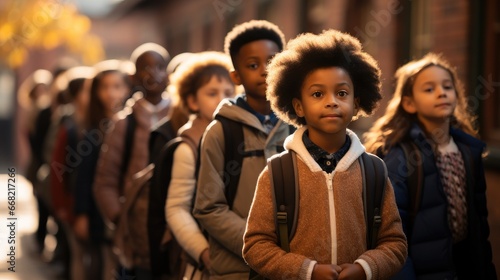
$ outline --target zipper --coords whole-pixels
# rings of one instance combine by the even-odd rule
[[[335,171],[331,172],[333,173],[326,174],[328,192],[329,208],[330,227],[331,239],[331,248],[332,264],[336,264],[337,262],[337,248],[336,227],[335,208],[333,192],[333,177],[335,173]]]

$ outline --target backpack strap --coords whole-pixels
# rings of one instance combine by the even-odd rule
[[[134,139],[134,133],[137,125],[137,121],[133,115],[133,112],[126,116],[127,125],[125,134],[123,154],[122,164],[120,169],[119,190],[120,195],[123,196],[124,188],[125,175],[129,165],[131,156]]]
[[[407,185],[410,205],[408,211],[408,221],[407,228],[408,240],[410,238],[415,220],[416,215],[420,207],[421,199],[421,195],[423,183],[423,167],[422,169],[423,162],[422,155],[420,149],[413,142],[409,141],[399,143],[404,153],[406,161],[407,171]]]
[[[228,183],[225,188],[225,197],[231,210],[232,209],[239,182],[243,160],[244,157],[257,156],[264,156],[264,150],[245,151],[243,129],[244,124],[217,114],[214,118],[220,122],[221,122],[223,130],[225,144],[224,151],[224,174],[228,175],[229,179]]]
[[[276,213],[276,222],[277,234],[279,238],[279,244],[282,249],[287,252],[290,252],[289,241],[292,239],[295,232],[298,214],[298,198],[299,192],[296,177],[296,161],[292,151],[282,153],[278,156],[271,159],[268,163],[269,172],[272,186],[274,190]]]
[[[387,178],[387,170],[383,161],[377,156],[365,152],[361,155],[360,160],[362,172],[364,176],[362,176],[363,186],[363,199],[366,221],[367,237],[367,248],[372,249],[377,246],[378,234],[380,226],[382,220],[381,215],[381,205]]]
[[[148,145],[149,149],[149,159],[150,163],[154,163],[156,158],[160,153],[161,149],[165,146],[166,143],[177,136],[177,132],[173,128],[172,123],[170,119],[166,121],[163,120],[159,125],[158,123],[150,134],[149,143]]]

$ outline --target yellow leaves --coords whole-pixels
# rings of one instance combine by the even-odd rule
[[[28,56],[28,54],[27,50],[21,47],[20,47],[13,49],[13,51],[8,55],[7,60],[8,65],[9,65],[14,68],[21,66]]]
[[[81,56],[83,63],[93,64],[103,59],[104,53],[100,39],[94,35],[90,34],[91,26],[91,20],[87,17],[78,13],[77,9],[67,1],[53,0],[2,0],[0,7],[0,61],[3,60],[10,66],[14,68],[19,66],[27,60],[30,49],[35,48],[52,49],[63,45],[67,50]]]
[[[11,39],[14,34],[14,26],[8,22],[0,26],[0,44],[1,44]]]

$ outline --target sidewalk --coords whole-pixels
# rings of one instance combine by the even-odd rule
[[[17,174],[15,178],[15,211],[13,216],[9,216],[8,201],[8,176],[5,174],[0,174],[0,279],[5,280],[52,280],[57,279],[54,268],[40,259],[35,249],[35,243],[33,236],[37,226],[37,219],[36,202],[33,196],[31,185],[25,178]],[[14,246],[15,262],[9,263],[11,257],[6,254],[12,254],[9,246]],[[13,228],[15,224],[15,231],[11,232],[9,225]],[[9,271],[10,266],[15,272]],[[16,218],[14,221],[8,218]],[[15,265],[15,268],[10,264]]]

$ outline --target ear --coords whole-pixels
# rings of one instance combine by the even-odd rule
[[[355,98],[354,99],[354,117],[358,117],[357,116],[359,112],[359,97]]]
[[[187,96],[187,105],[190,111],[191,110],[193,112],[198,112],[199,110],[199,104],[198,104],[196,96],[192,94],[191,94]]]
[[[413,98],[408,96],[403,96],[401,102],[403,108],[407,113],[412,114],[416,113],[417,111]]]
[[[232,80],[235,85],[241,85],[242,83],[241,84],[241,79],[239,73],[235,70],[234,70],[230,72],[230,76]]]
[[[292,104],[295,111],[298,117],[304,117],[304,113],[301,101],[297,98],[293,98],[292,100]]]

